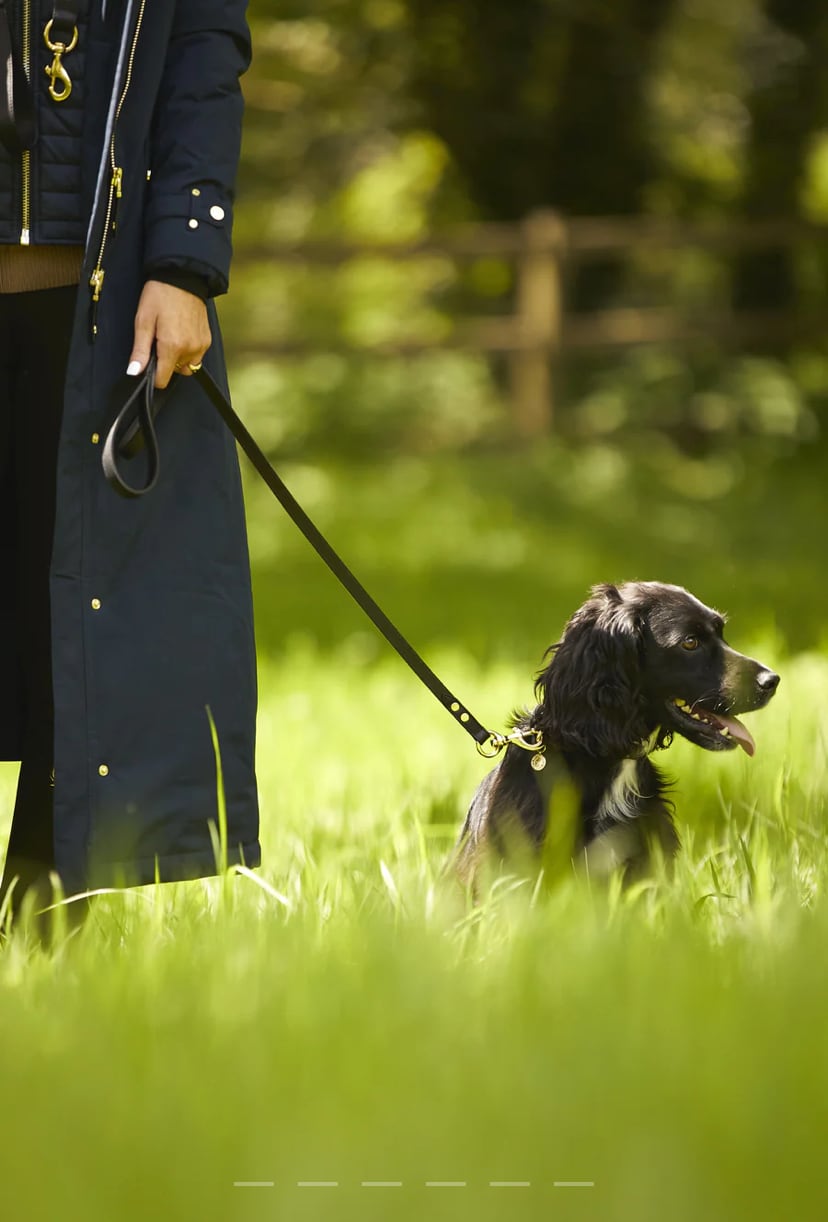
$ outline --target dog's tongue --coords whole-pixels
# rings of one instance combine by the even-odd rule
[[[752,757],[755,752],[755,742],[752,736],[745,726],[736,718],[717,713],[711,714],[705,709],[705,715],[712,717],[721,728],[725,728],[747,754]]]

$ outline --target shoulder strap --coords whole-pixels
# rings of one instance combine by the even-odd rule
[[[12,36],[6,0],[0,0],[0,72],[2,76],[0,83],[0,141],[11,154],[18,154],[32,147],[34,139],[34,119],[31,87],[26,75],[25,68]]]
[[[54,43],[60,42],[68,46],[72,41],[77,26],[78,18],[82,5],[81,0],[55,0],[51,21],[50,40]]]

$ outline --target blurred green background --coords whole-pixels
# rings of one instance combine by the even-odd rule
[[[236,259],[231,293],[221,306],[237,404],[292,488],[391,614],[422,648],[457,642],[481,659],[504,653],[531,667],[594,581],[642,577],[676,581],[730,612],[737,640],[773,627],[791,650],[823,643],[821,527],[828,370],[823,312],[828,255],[822,223],[828,219],[828,11],[813,0],[620,0],[616,3],[525,0],[515,7],[484,0],[256,0],[249,6],[256,55],[244,85],[248,106],[236,225]],[[555,420],[527,437],[516,425],[509,355],[451,346],[466,321],[509,316],[519,290],[514,258],[494,253],[458,259],[433,249],[405,260],[372,248],[378,243],[424,243],[481,226],[514,226],[545,208],[575,220],[612,217],[639,222],[644,239],[620,250],[561,260],[564,347],[548,356]],[[249,502],[261,649],[279,653],[301,637],[325,648],[356,636],[371,657],[377,649],[370,631],[275,507],[251,484]],[[688,342],[568,348],[567,328],[618,309],[647,319],[656,310],[694,330]],[[651,236],[696,225],[688,240],[661,244]],[[351,253],[312,259],[325,244],[353,243]],[[780,240],[740,241],[765,221]],[[731,236],[720,244],[693,240],[723,225]],[[739,321],[771,320],[746,335]]]

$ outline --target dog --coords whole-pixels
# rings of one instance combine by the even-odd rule
[[[561,641],[546,652],[551,659],[535,680],[536,708],[515,715],[503,760],[483,780],[475,793],[454,853],[453,866],[461,881],[474,889],[484,861],[508,859],[519,848],[537,862],[550,835],[557,795],[563,821],[569,820],[570,856],[584,859],[591,874],[621,868],[625,883],[647,875],[655,850],[669,863],[680,847],[667,794],[670,784],[651,760],[653,751],[669,746],[676,733],[707,751],[742,750],[753,756],[755,740],[735,715],[765,707],[778,687],[780,676],[760,662],[734,651],[723,639],[725,618],[681,587],[652,581],[597,585],[567,624]]]

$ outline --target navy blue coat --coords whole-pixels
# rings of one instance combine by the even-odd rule
[[[123,501],[105,484],[100,461],[102,438],[113,414],[109,392],[122,377],[131,351],[135,311],[148,265],[177,262],[200,269],[217,292],[228,279],[234,181],[239,151],[242,105],[239,80],[251,53],[243,0],[90,0],[83,163],[87,240],[66,383],[58,465],[57,510],[51,576],[55,726],[55,847],[57,868],[68,888],[198,877],[216,871],[212,827],[218,827],[216,765],[207,710],[212,712],[219,739],[227,812],[229,862],[260,862],[254,756],[256,677],[250,578],[239,471],[234,443],[193,378],[178,378],[158,421],[163,466],[158,486],[142,500]],[[214,307],[209,303],[213,340],[205,365],[226,388],[224,360]]]

